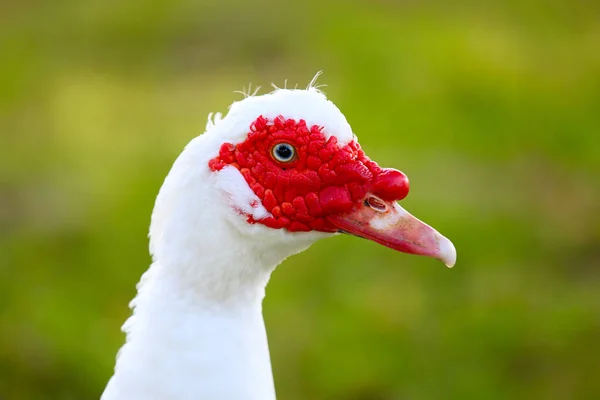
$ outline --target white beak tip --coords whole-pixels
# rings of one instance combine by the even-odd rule
[[[448,239],[440,235],[441,236],[438,242],[440,255],[439,258],[448,268],[452,268],[456,263],[457,255],[455,247],[452,242]]]

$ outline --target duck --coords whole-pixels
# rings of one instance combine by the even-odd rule
[[[276,396],[262,307],[266,286],[275,267],[288,257],[303,251],[316,241],[340,234],[347,234],[366,239],[400,252],[437,258],[451,268],[456,262],[456,250],[451,241],[403,209],[398,202],[409,194],[409,181],[405,174],[396,169],[381,167],[365,154],[344,115],[313,82],[305,89],[274,88],[272,92],[260,95],[252,93],[233,103],[225,116],[219,113],[209,115],[205,132],[191,140],[177,158],[158,193],[151,217],[149,234],[152,263],[137,285],[137,294],[130,304],[132,314],[121,327],[127,338],[117,354],[114,372],[101,396],[101,400],[198,400],[274,400]]]

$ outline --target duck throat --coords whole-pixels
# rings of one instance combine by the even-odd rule
[[[265,278],[263,284],[252,287],[237,287],[239,297],[214,298],[217,292],[222,295],[222,291],[202,292],[172,273],[166,265],[155,262],[142,278],[138,294],[132,303],[133,313],[123,327],[127,335],[126,343],[119,352],[114,374],[102,396],[103,400],[130,399],[254,399],[269,400],[275,397],[266,332],[262,316],[261,304],[269,272],[264,270]]]
[[[172,211],[162,233],[154,230],[154,262],[138,284],[138,294],[131,304],[133,314],[122,328],[127,336],[126,343],[119,352],[114,374],[103,396],[102,400],[175,399],[271,400],[275,398],[268,345],[262,313],[262,302],[270,275],[276,264],[285,258],[282,254],[275,260],[272,252],[265,251],[264,242],[245,237],[213,211],[196,216],[189,212],[185,220]]]

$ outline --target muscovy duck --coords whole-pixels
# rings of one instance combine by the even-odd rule
[[[154,261],[139,281],[137,295],[130,305],[134,312],[123,326],[127,341],[118,353],[115,371],[102,396],[103,400],[197,399],[216,400],[273,400],[275,395],[266,334],[261,309],[267,283],[274,268],[286,258],[305,249],[317,240],[343,232],[362,237],[399,251],[438,258],[448,266],[454,266],[457,252],[450,241],[397,205],[409,192],[408,178],[401,171],[381,167],[365,155],[345,117],[317,88],[310,86],[306,89],[276,89],[269,94],[249,96],[232,104],[226,116],[210,116],[205,133],[191,140],[174,164],[157,196],[150,227],[150,250]]]

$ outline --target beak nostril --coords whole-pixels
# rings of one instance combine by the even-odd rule
[[[370,196],[365,200],[365,204],[375,211],[382,213],[384,213],[388,211],[388,207],[386,203],[382,200],[374,196]]]

